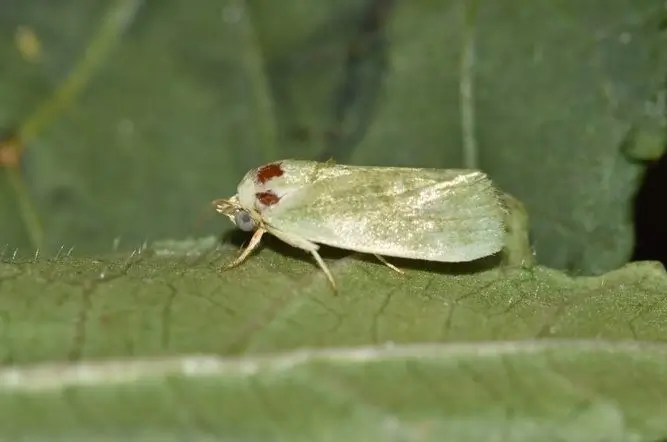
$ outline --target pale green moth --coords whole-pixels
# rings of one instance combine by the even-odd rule
[[[443,262],[462,262],[474,260],[497,253],[503,248],[505,234],[504,221],[505,212],[500,193],[485,173],[478,170],[351,166],[325,162],[294,160],[281,160],[250,170],[238,185],[237,194],[228,199],[216,199],[212,203],[216,211],[226,216],[243,231],[255,231],[247,247],[227,268],[241,264],[258,245],[263,234],[267,232],[290,245],[310,252],[336,291],[334,277],[318,252],[319,244],[373,254],[391,269],[402,272],[381,256],[387,256]]]

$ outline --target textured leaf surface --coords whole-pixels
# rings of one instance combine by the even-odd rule
[[[541,267],[472,269],[466,266],[435,266],[424,269],[406,267],[407,276],[401,277],[383,266],[351,255],[331,263],[342,288],[335,297],[322,274],[312,263],[266,249],[239,268],[221,273],[218,266],[236,253],[228,248],[212,251],[215,241],[209,239],[185,243],[163,242],[139,253],[91,262],[72,258],[26,263],[7,262],[1,266],[0,309],[3,313],[2,357],[7,365],[0,373],[0,426],[5,434],[68,437],[102,434],[119,439],[141,428],[145,437],[206,439],[214,435],[239,440],[334,440],[346,437],[359,441],[380,433],[390,440],[482,440],[501,432],[510,440],[553,440],[557,434],[568,440],[642,440],[667,434],[664,367],[667,348],[646,342],[665,340],[667,278],[661,266],[636,263],[600,277],[574,278]]]

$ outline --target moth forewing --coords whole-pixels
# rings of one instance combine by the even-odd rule
[[[479,171],[459,170],[442,170],[364,168],[354,173],[317,181],[285,196],[280,204],[265,211],[262,215],[265,222],[277,230],[295,232],[312,242],[362,252],[388,256],[446,262],[461,262],[473,260],[496,253],[502,249],[504,240],[503,211],[498,192],[486,175]]]
[[[499,192],[483,172],[472,170],[350,166],[309,161],[285,160],[264,165],[248,172],[239,185],[235,196],[227,200],[215,200],[214,206],[239,226],[247,217],[238,215],[239,210],[247,213],[257,225],[257,230],[248,247],[233,264],[241,263],[258,244],[265,230],[288,244],[310,252],[335,288],[333,276],[318,253],[318,243],[376,255],[446,262],[470,261],[496,253],[502,249],[504,238],[504,212]],[[397,271],[394,266],[379,258]]]

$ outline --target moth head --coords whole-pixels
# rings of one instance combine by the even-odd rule
[[[212,205],[217,212],[227,217],[241,230],[249,232],[255,230],[259,224],[248,210],[244,209],[240,203],[237,196],[234,196],[228,199],[216,199],[211,202]]]
[[[236,224],[236,213],[243,209],[240,204],[236,195],[228,199],[216,199],[211,202],[211,204],[216,212],[225,216],[231,220],[232,222]]]

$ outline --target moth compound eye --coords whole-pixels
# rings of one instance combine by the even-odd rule
[[[248,232],[255,230],[256,226],[255,222],[249,214],[249,213],[243,210],[238,210],[235,215],[235,223],[240,230]]]

